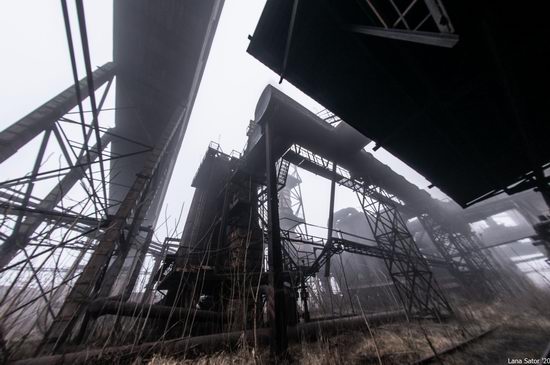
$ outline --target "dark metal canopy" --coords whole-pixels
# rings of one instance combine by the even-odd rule
[[[422,10],[440,1],[308,0],[279,0],[267,2],[248,49],[249,53],[354,127],[415,169],[464,207],[488,194],[506,189],[516,182],[523,181],[516,191],[547,183],[539,174],[537,183],[532,171],[542,168],[550,159],[550,150],[547,140],[550,133],[549,103],[550,27],[542,2],[446,1],[444,10],[422,25],[422,32],[413,30],[423,19]],[[406,12],[406,27],[400,16]],[[388,8],[392,2],[397,8]]]

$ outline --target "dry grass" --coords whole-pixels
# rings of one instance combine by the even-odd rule
[[[251,350],[242,348],[241,350],[234,352],[220,352],[210,355],[192,359],[179,360],[158,356],[153,357],[147,364],[150,365],[218,365],[225,364],[223,365],[234,364],[249,365],[267,362],[267,353],[263,353],[262,356],[258,356]],[[263,357],[266,360],[262,360]]]
[[[444,364],[492,364],[507,363],[508,358],[538,357],[546,345],[547,336],[550,331],[550,319],[535,307],[523,302],[513,304],[471,305],[463,306],[456,318],[446,323],[423,322],[386,324],[373,329],[380,356],[378,359],[374,340],[368,332],[349,332],[326,338],[310,343],[292,344],[289,349],[291,362],[309,365],[340,364],[405,364],[433,354],[432,346],[439,353],[491,328],[499,328],[479,341],[474,342],[459,351],[440,356]],[[188,360],[181,360],[157,357],[149,361],[148,365],[173,365],[196,364],[212,365],[233,364],[261,364],[268,363],[268,349],[261,349],[259,354],[250,348],[243,347],[238,351],[229,353],[223,352]]]

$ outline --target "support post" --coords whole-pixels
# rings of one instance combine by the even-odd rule
[[[128,255],[130,248],[128,244],[119,244],[118,247],[117,253],[113,254],[114,258],[115,259],[111,258],[108,265],[105,269],[104,279],[102,281],[98,294],[99,297],[108,297],[112,295],[113,288],[118,277],[120,273]]]
[[[356,192],[364,214],[378,246],[390,252],[390,256],[383,260],[392,279],[399,298],[403,304],[405,311],[410,315],[421,317],[431,317],[438,318],[444,314],[452,314],[452,309],[439,287],[426,260],[422,255],[408,230],[405,222],[394,205],[390,203],[391,199],[377,199],[378,194],[390,198],[387,192],[363,180],[362,190]],[[399,255],[403,260],[399,259]]]
[[[22,203],[22,206],[25,207],[28,205],[34,186],[35,177],[37,174],[41,166],[51,132],[51,129],[47,129],[44,134],[34,165],[33,169],[31,173],[31,177],[27,185],[27,186]],[[20,211],[17,218],[15,225],[13,229],[13,235],[17,236],[21,227],[23,220],[24,216],[24,212]],[[4,246],[2,244],[2,249]]]
[[[334,210],[335,186],[335,181],[334,176],[336,169],[336,163],[333,162],[332,174],[331,181],[330,200],[329,205],[329,213],[327,225],[328,228],[326,245],[323,252],[332,252],[333,240],[333,232]],[[325,298],[328,296],[329,301],[331,310],[331,314],[334,314],[333,296],[333,292],[331,283],[330,279],[331,265],[331,255],[329,254],[325,264],[324,276],[321,280],[324,290]]]
[[[263,125],[264,131],[266,160],[267,196],[268,220],[268,239],[269,255],[270,281],[273,291],[273,305],[270,317],[272,337],[271,338],[271,353],[275,356],[280,356],[286,353],[287,347],[286,318],[286,313],[284,289],[282,273],[283,269],[283,262],[282,257],[278,205],[278,193],[277,184],[276,161],[273,160],[273,153],[272,149],[273,137],[271,132],[269,122]]]
[[[493,285],[499,281],[496,269],[485,255],[481,253],[470,236],[472,232],[453,232],[441,224],[442,219],[441,217],[437,220],[430,215],[425,213],[418,216],[420,222],[436,248],[443,258],[449,265],[450,272],[454,276],[462,283],[465,288],[469,289],[473,286],[477,286],[486,298],[488,293],[498,295],[500,290]],[[502,283],[504,289],[507,286]],[[493,284],[490,279],[495,282]],[[474,293],[479,292],[474,290]]]
[[[329,209],[328,224],[327,245],[330,249],[332,248],[333,236],[334,214],[335,190],[335,186],[336,184],[334,176],[336,169],[336,164],[334,161],[332,170],[333,176],[331,179],[331,185],[330,196]],[[331,270],[330,266],[331,260],[329,256],[325,265],[325,278],[330,278],[330,270]],[[332,296],[332,290],[330,290],[331,294]]]

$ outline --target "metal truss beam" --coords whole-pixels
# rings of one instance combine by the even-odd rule
[[[349,172],[337,165],[336,170],[332,172],[332,162],[314,153],[299,145],[294,145],[283,154],[282,158],[287,160],[303,169],[330,180],[334,180],[340,185],[348,188],[355,192],[362,190],[362,183],[350,176]],[[401,212],[405,212],[412,215],[415,211],[407,205],[405,205],[394,196],[385,195],[375,191],[373,192],[378,200],[386,201],[389,204],[395,205]]]
[[[301,190],[301,183],[302,181],[299,175],[297,166],[292,164],[292,170],[288,175],[290,178],[290,186],[287,177],[287,182],[284,188],[280,190],[279,194],[280,202],[280,209],[281,221],[284,221],[284,229],[291,230],[300,233],[308,233],[307,228],[306,219]]]
[[[8,203],[0,203],[0,215],[8,215],[19,214],[19,212],[23,212],[28,220],[31,216],[41,222],[56,222],[62,224],[72,225],[72,224],[88,226],[97,226],[102,225],[103,221],[87,216],[52,210],[45,210],[33,208],[29,208],[34,204],[29,204],[25,206],[21,205],[16,205]],[[7,235],[6,240],[10,237]]]
[[[484,254],[479,251],[471,240],[463,234],[458,232],[450,232],[435,220],[428,214],[422,214],[417,217],[428,234],[434,245],[445,261],[447,261],[452,274],[468,288],[472,285],[480,285],[489,290],[495,292],[494,288],[490,283],[486,274],[494,275],[496,271],[491,263]]]
[[[56,121],[77,105],[79,101],[76,96],[75,86],[71,86],[64,91],[32,112],[1,132],[0,133],[0,164],[10,157],[22,147],[42,132],[52,127]],[[114,63],[108,62],[93,73],[94,86],[96,90],[115,76],[115,67]],[[79,83],[79,87],[81,100],[85,98],[89,95],[89,89],[87,79],[82,79]]]
[[[35,208],[37,212],[42,211],[46,212],[53,211],[59,203],[74,186],[79,181],[86,176],[85,169],[81,166],[86,164],[88,157],[91,161],[95,161],[102,151],[99,151],[99,143],[90,152],[90,156],[81,156],[79,160],[69,169],[69,171]],[[14,230],[10,236],[0,247],[0,268],[6,266],[15,256],[19,250],[25,248],[29,242],[31,236],[40,225],[49,216],[38,214],[28,214],[21,223],[17,230]],[[104,149],[112,140],[112,135],[105,133],[101,139],[101,145]],[[23,208],[27,205],[23,203]]]
[[[93,115],[92,124],[99,150],[102,150],[101,142],[98,119],[98,108],[96,102],[94,90],[94,79],[91,64],[90,56],[85,17],[84,12],[84,8],[82,0],[77,0],[76,5],[82,45],[89,92],[89,98]],[[99,154],[101,183],[103,191],[104,204],[105,212],[107,212],[107,192],[105,172],[102,154]],[[84,143],[88,143],[86,139]]]
[[[166,157],[170,158],[169,153],[183,126],[181,119],[186,109],[180,107],[175,112],[165,130],[163,135],[158,144],[151,152],[141,172],[137,175],[135,180],[110,222],[86,266],[69,293],[57,316],[44,337],[41,349],[42,353],[53,353],[70,337],[74,325],[84,312],[87,304],[95,295],[101,286],[105,272],[115,248],[126,242],[131,242],[151,204],[152,199],[156,193],[158,178],[164,176],[159,168]]]
[[[371,19],[372,15],[378,20],[374,24],[364,25],[349,25],[345,27],[349,31],[361,34],[440,47],[451,48],[455,46],[459,39],[458,35],[454,34],[454,28],[442,2],[439,0],[428,0],[420,1],[416,0],[408,1],[404,4],[400,2],[400,6],[393,0],[388,1],[394,10],[389,10],[389,8],[379,7],[373,2],[366,0],[366,4],[361,0],[357,0],[361,8],[368,14]],[[438,29],[434,31],[429,26],[434,26]],[[411,13],[416,13],[416,16],[408,17]],[[423,14],[419,19],[418,14]]]
[[[349,233],[338,231],[334,231],[331,248],[327,249],[327,239],[299,233],[287,230],[281,230],[281,235],[283,242],[284,261],[286,270],[294,272],[300,272],[305,279],[315,275],[323,266],[331,256],[344,252],[383,259],[394,259],[405,263],[411,260],[411,257],[379,247],[374,240],[371,245],[357,242],[344,238]],[[426,257],[426,261],[432,266],[448,268],[448,262],[435,257]],[[297,244],[303,247],[307,245],[313,248],[313,251],[298,250],[294,244]],[[322,250],[319,255],[314,254],[316,250]],[[365,238],[356,237],[363,240]]]
[[[392,196],[380,188],[367,182],[366,178],[354,178],[345,170],[316,154],[298,145],[293,145],[282,157],[304,168],[331,180],[335,180],[339,185],[347,187],[356,193],[368,223],[378,247],[393,254],[383,259],[406,311],[413,315],[438,317],[442,314],[451,314],[452,310],[434,278],[426,259],[421,254],[398,210],[407,208],[396,197]],[[327,246],[323,251],[329,251],[332,247]],[[406,258],[400,261],[399,257]],[[325,257],[329,255],[320,255]]]
[[[439,33],[420,31],[415,31],[396,29],[386,29],[378,27],[356,25],[352,25],[346,28],[352,32],[361,34],[374,36],[391,39],[417,43],[448,48],[452,48],[458,43],[459,39],[458,35],[449,33]]]
[[[364,181],[362,192],[358,191],[356,193],[370,228],[379,247],[392,253],[391,257],[383,259],[391,277],[399,297],[408,313],[413,315],[422,317],[426,316],[438,318],[443,314],[452,314],[452,309],[441,291],[433,275],[427,262],[420,252],[406,226],[404,221],[395,207],[387,203],[387,200],[381,201],[376,199],[373,189]],[[405,261],[398,260],[398,254],[407,257]]]

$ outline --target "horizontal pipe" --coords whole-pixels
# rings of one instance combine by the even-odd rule
[[[406,319],[404,311],[393,311],[370,314],[365,315],[365,317],[361,315],[342,318],[314,321],[289,328],[289,340],[297,341],[298,340],[312,340],[317,338],[321,335],[329,335],[349,330],[360,329],[366,326],[365,318],[367,319],[370,325],[374,325]]]
[[[213,311],[202,310],[190,308],[175,307],[160,305],[152,305],[133,303],[122,303],[118,301],[110,299],[99,299],[92,302],[88,308],[88,313],[93,317],[99,317],[105,315],[115,315],[129,317],[143,317],[147,316],[151,318],[166,318],[170,317],[174,319],[185,318],[188,316],[193,317],[197,320],[221,321],[225,318],[221,313]]]
[[[341,122],[337,127],[333,127],[316,115],[283,93],[269,84],[262,93],[256,107],[254,120],[257,126],[251,130],[245,157],[245,162],[250,169],[260,169],[263,165],[263,154],[261,146],[264,141],[260,124],[276,121],[276,129],[277,135],[281,136],[274,145],[274,151],[281,156],[294,144],[298,145],[331,161],[335,161],[341,167],[347,169],[353,177],[376,177],[376,184],[405,203],[399,207],[406,210],[407,214],[413,216],[446,206],[436,199],[432,198],[428,192],[419,188],[378,160],[363,148],[371,141],[355,129]]]
[[[25,359],[13,362],[12,365],[58,365],[69,364],[73,365],[101,361],[101,357],[112,359],[118,356],[117,360],[128,360],[136,356],[149,357],[155,354],[169,355],[174,354],[181,354],[192,348],[195,353],[216,351],[225,347],[234,348],[245,338],[249,343],[253,343],[255,336],[257,344],[265,344],[269,343],[271,332],[269,328],[262,328],[255,331],[250,330],[191,337],[160,342],[150,342],[135,346],[131,345],[120,346],[55,355]],[[307,323],[293,327],[289,327],[287,332],[289,341],[317,339],[321,333],[325,336],[347,330],[358,329],[365,326],[365,319],[362,315],[344,318]],[[366,315],[370,326],[374,325],[404,319],[403,310]]]

